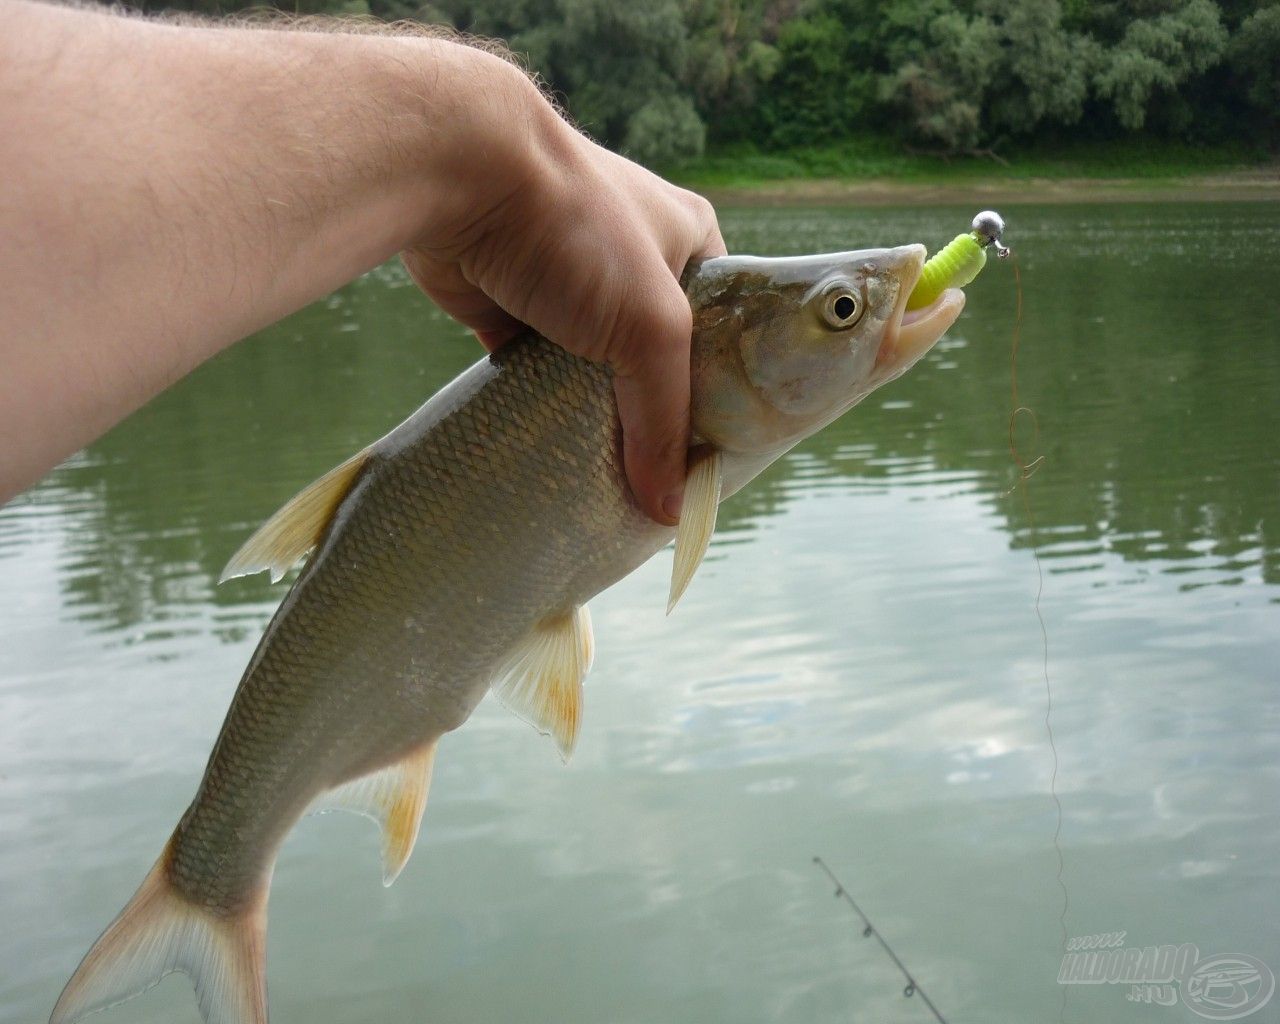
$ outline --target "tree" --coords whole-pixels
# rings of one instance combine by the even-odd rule
[[[986,16],[968,16],[952,10],[930,16],[926,24],[915,29],[902,47],[907,55],[893,72],[881,78],[880,96],[899,111],[903,117],[900,133],[909,139],[953,151],[973,149],[983,137],[982,107],[1001,55],[998,48],[999,30]]]
[[[1255,11],[1244,19],[1231,41],[1228,51],[1228,58],[1245,97],[1254,109],[1254,116],[1261,120],[1260,128],[1270,128],[1274,142],[1277,124],[1280,119],[1280,3],[1273,3]]]
[[[666,94],[652,99],[629,117],[623,151],[628,156],[650,167],[661,167],[702,154],[705,144],[706,128],[688,97],[674,94]]]
[[[791,20],[781,26],[776,43],[776,69],[759,90],[758,124],[763,141],[772,146],[807,146],[849,136],[861,127],[867,110],[875,100],[875,77],[858,58],[857,35],[846,22],[827,11]]]
[[[758,126],[753,116],[762,86],[777,72],[781,59],[775,45],[778,24],[794,16],[797,0],[683,0],[684,19],[689,39],[689,51],[683,83],[714,137],[733,138],[749,134]]]
[[[985,0],[981,9],[996,27],[999,58],[994,67],[990,78],[990,93],[984,114],[984,123],[989,135],[1026,135],[1047,123],[1070,126],[1080,119],[1089,90],[1090,73],[1097,59],[1098,46],[1089,36],[1067,28],[1059,0]]]
[[[1093,81],[1099,94],[1110,101],[1117,121],[1127,130],[1136,131],[1144,127],[1151,101],[1162,92],[1169,92],[1218,63],[1226,50],[1227,32],[1222,25],[1218,7],[1209,0],[1187,0],[1175,8],[1155,16],[1131,21],[1118,44],[1106,51]]]
[[[1102,137],[1136,133],[1192,141],[1280,139],[1280,0],[643,0],[273,0],[279,8],[306,13],[361,14],[447,24],[464,32],[503,39],[549,87],[574,119],[598,140],[653,166],[666,165],[701,153],[705,142],[748,142],[766,151],[827,145],[878,134],[946,153],[1071,132]],[[123,0],[145,8],[171,7],[217,14],[262,4],[263,0]]]

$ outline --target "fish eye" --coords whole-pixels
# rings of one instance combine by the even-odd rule
[[[863,298],[843,284],[832,289],[824,296],[822,307],[823,317],[830,328],[839,330],[846,329],[854,325],[861,317],[864,307]]]

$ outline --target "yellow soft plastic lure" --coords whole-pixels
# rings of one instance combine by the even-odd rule
[[[975,217],[970,231],[957,236],[928,260],[907,302],[906,310],[920,309],[932,304],[947,287],[963,287],[973,281],[985,266],[987,247],[994,246],[999,257],[1004,258],[1009,251],[1000,240],[1004,229],[1003,219],[993,211],[983,211]]]

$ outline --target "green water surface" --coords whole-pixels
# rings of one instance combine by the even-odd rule
[[[917,1022],[934,1020],[810,861],[821,853],[952,1023],[1059,1021],[1063,930],[1040,629],[1033,610],[1041,556],[1068,936],[1125,930],[1127,946],[1195,943],[1203,953],[1244,953],[1280,970],[1280,205],[1018,206],[1004,211],[1026,294],[1019,385],[1041,426],[1027,519],[1008,449],[1013,268],[994,262],[971,288],[965,316],[919,367],[798,449],[726,506],[708,560],[674,616],[663,616],[670,551],[593,602],[598,650],[581,742],[568,768],[547,741],[490,701],[442,745],[418,851],[393,889],[381,888],[376,831],[360,817],[305,818],[283,848],[272,891],[268,973],[275,1024]],[[42,1022],[80,956],[141,880],[191,796],[241,671],[284,588],[260,577],[214,586],[220,567],[252,528],[298,488],[388,428],[479,355],[478,347],[387,266],[222,355],[0,510],[0,1023]],[[723,228],[733,251],[785,254],[952,238],[973,208],[723,210]],[[1070,988],[1066,1021],[1198,1022],[1190,1009],[1129,1002],[1125,985]],[[109,1024],[200,1021],[189,987],[181,977],[94,1019]],[[1280,1020],[1280,996],[1247,1019]]]

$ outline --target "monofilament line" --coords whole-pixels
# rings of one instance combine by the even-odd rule
[[[1059,768],[1059,759],[1052,723],[1053,698],[1049,669],[1049,639],[1041,605],[1044,587],[1044,573],[1038,549],[1038,533],[1029,498],[1028,480],[1044,462],[1044,455],[1038,455],[1028,463],[1019,450],[1016,439],[1017,418],[1024,415],[1031,420],[1033,446],[1038,444],[1039,426],[1034,411],[1020,403],[1018,384],[1017,365],[1023,315],[1023,300],[1018,262],[1015,255],[1012,263],[1014,275],[1016,300],[1011,349],[1011,410],[1008,426],[1009,453],[1019,472],[1013,489],[1019,491],[1028,528],[1028,537],[1037,572],[1037,585],[1033,605],[1042,640],[1042,672],[1045,696],[1044,726],[1051,753],[1050,795],[1054,805],[1056,817],[1053,843],[1057,861],[1056,879],[1063,898],[1059,917],[1062,951],[1065,955],[1069,937],[1066,920],[1069,908],[1069,896],[1064,877],[1065,869],[1061,840],[1063,824],[1063,809],[1056,787]],[[1059,1021],[1064,1021],[1067,1003],[1067,986],[1060,986],[1061,996]]]

